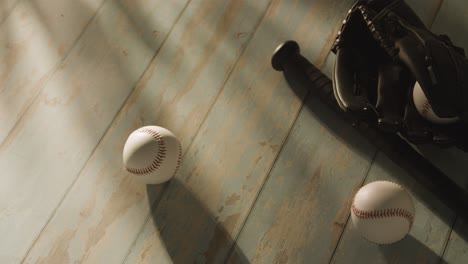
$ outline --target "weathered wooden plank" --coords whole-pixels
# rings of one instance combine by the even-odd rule
[[[420,0],[405,0],[405,1],[417,14],[426,25],[426,26],[431,27],[433,23],[434,19],[439,11],[441,5],[444,0],[432,0],[428,1]]]
[[[468,259],[468,223],[467,223],[461,219],[457,219],[456,223],[450,234],[447,245],[445,251],[443,255],[443,260],[447,263],[454,263],[454,264],[458,263],[462,264],[463,263],[467,263]]]
[[[435,146],[428,146],[420,146],[416,148],[422,153],[423,157],[424,156],[453,180],[456,183],[460,186],[467,186],[468,182],[467,174],[468,168],[468,154],[458,149],[454,148],[443,149]]]
[[[342,18],[350,3],[322,1],[273,1],[269,8],[265,17],[208,116],[187,152],[179,174],[169,187],[167,192],[153,212],[151,221],[147,224],[125,263],[153,263],[159,261],[163,250],[176,263],[219,263],[225,259],[257,195],[302,104],[305,91],[293,91],[287,87],[286,82],[281,75],[271,69],[270,62],[271,54],[278,44],[287,39],[296,39],[301,43],[306,43],[304,50],[309,58],[318,64],[322,64],[327,54]],[[337,16],[336,10],[341,10],[342,14]],[[246,256],[237,256],[244,260]]]
[[[250,263],[328,263],[348,217],[352,195],[360,187],[370,165],[375,148],[361,136],[350,126],[342,122],[334,112],[316,98],[311,97],[302,110],[259,197],[248,218],[237,241],[238,249],[231,254],[230,263],[237,263],[238,253],[242,252]]]
[[[326,110],[314,106],[319,103],[309,98],[306,107],[302,110],[289,138],[298,137],[287,142],[261,194],[246,223],[238,240],[238,249],[234,250],[231,261],[236,264],[235,258],[239,251],[244,253],[245,258],[255,263],[302,263],[306,262],[321,263],[328,263],[331,257],[349,215],[349,208],[352,197],[361,184],[365,176],[365,168],[370,165],[373,147],[363,147],[366,153],[363,157],[356,155],[356,148],[347,149],[348,163],[336,165],[333,155],[342,156],[345,145],[338,140],[338,143],[325,139],[331,136],[330,132],[325,133],[315,128],[317,120],[312,117],[310,112],[319,113]],[[340,127],[336,116],[331,115],[326,119],[325,124],[335,123],[332,127],[346,135],[345,139],[348,143],[362,140],[358,134],[350,138],[351,132],[342,132],[348,127]],[[326,75],[331,76],[334,63],[334,55],[330,53],[322,69]],[[431,10],[426,8],[421,16],[424,21],[430,21]],[[304,161],[302,155],[316,154],[309,158],[306,172],[302,169]],[[342,169],[341,173],[332,173],[323,168],[338,168]],[[310,134],[316,137],[310,147],[307,143],[307,138]],[[322,171],[313,175],[312,170]],[[305,151],[296,151],[304,147]],[[413,6],[419,3],[409,3]],[[313,192],[309,189],[314,186]]]
[[[432,29],[436,34],[447,34],[451,39],[454,44],[460,46],[466,50],[468,49],[468,26],[466,22],[466,18],[468,13],[468,6],[466,1],[460,0],[443,0],[440,10],[433,24]]]
[[[0,263],[15,263],[21,261],[76,178],[104,133],[139,79],[185,5],[186,1],[145,1],[107,1],[97,14],[56,73],[51,78],[6,141],[0,148],[0,171],[2,171],[0,188],[1,204],[0,232],[3,238],[0,242]],[[36,59],[47,59],[48,52],[38,50]],[[82,3],[84,8],[89,8],[87,3],[82,1],[73,1]],[[135,24],[133,17],[137,17],[143,21]],[[131,14],[126,12],[135,8],[138,13]],[[82,247],[79,242],[72,247]],[[80,200],[84,197],[72,197]]]
[[[396,164],[380,152],[376,158],[372,165],[365,183],[372,182],[378,180],[388,180],[399,183],[411,193],[415,207],[415,220],[412,229],[407,237],[400,241],[391,245],[377,245],[361,238],[352,225],[352,221],[348,220],[346,227],[332,260],[332,263],[439,263],[442,252],[454,218],[454,214],[433,195],[418,184],[415,180]]]
[[[454,44],[468,50],[468,26],[466,23],[466,17],[468,13],[468,4],[466,1],[452,0],[445,0],[443,3],[433,25],[433,31],[438,34],[447,34],[452,40]],[[438,165],[446,171],[462,186],[468,187],[468,154],[452,149],[438,152],[432,149],[425,149],[424,153],[431,157],[434,162],[438,162]],[[447,246],[444,252],[443,259],[448,263],[464,263],[468,262],[468,234],[466,230],[468,230],[468,224],[460,219],[457,219],[454,227],[449,237]]]
[[[151,124],[166,127],[175,133],[181,141],[184,151],[189,145],[253,32],[270,1],[225,1],[212,0],[208,1],[193,1],[188,5],[169,36],[128,100],[98,146],[79,177],[27,256],[25,263],[49,263],[53,262],[66,263],[121,263],[149,216],[151,206],[159,197],[165,186],[147,186],[134,182],[132,177],[123,171],[121,158],[123,146],[128,135],[138,127]],[[172,19],[162,14],[169,13],[172,17],[182,7],[183,1],[153,1],[152,1],[132,2],[130,6],[136,9],[134,5],[142,7],[154,18],[168,20]],[[166,252],[161,250],[151,253],[164,256]],[[131,12],[134,16],[139,13],[136,10]],[[161,256],[156,263],[162,263]],[[159,23],[148,23],[153,26]]]
[[[390,246],[378,246],[362,240],[352,227],[352,223],[348,222],[341,240],[332,262],[343,263],[353,262],[364,263],[368,262],[379,263],[397,262],[402,263],[438,263],[445,246],[446,240],[454,218],[453,213],[445,207],[434,197],[417,184],[411,181],[411,177],[386,158],[381,153],[372,166],[367,182],[378,179],[388,179],[402,183],[413,191],[416,204],[416,221],[410,236],[400,242]],[[462,179],[462,173],[453,168],[454,150],[442,150],[431,147],[423,147],[419,150],[437,166],[454,179],[458,180]],[[419,1],[407,1],[428,25],[432,25],[433,18],[440,6],[440,1],[434,1],[430,3]]]
[[[20,0],[4,0],[0,2],[0,26],[4,21],[7,17],[8,17],[10,13],[14,8],[15,6]]]
[[[79,1],[69,0],[65,1],[59,0],[38,0],[36,1],[20,1],[0,26],[0,76],[0,145],[6,138],[49,79],[58,68],[62,60],[68,53],[104,0],[93,0]]]

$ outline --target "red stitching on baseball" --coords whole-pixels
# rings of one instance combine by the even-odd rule
[[[164,141],[162,137],[158,132],[153,130],[149,128],[143,128],[138,130],[137,131],[137,132],[144,133],[146,133],[150,135],[154,138],[156,139],[159,144],[158,153],[152,163],[152,164],[147,167],[138,169],[134,168],[130,168],[126,167],[125,169],[130,172],[134,174],[142,176],[153,172],[159,168],[164,160],[166,156],[166,146]]]
[[[427,100],[425,101],[424,102],[422,106],[422,110],[421,111],[423,115],[427,114],[427,113],[431,108],[431,107],[428,101]]]
[[[182,157],[182,153],[181,144],[179,144],[179,153],[177,163],[176,168],[174,172],[174,176],[175,174],[178,170],[180,166]]]
[[[412,226],[414,221],[414,216],[408,211],[404,209],[398,208],[389,208],[377,210],[374,210],[370,211],[357,209],[355,206],[355,198],[353,198],[351,209],[354,214],[358,217],[364,219],[382,218],[389,217],[402,217],[408,220],[409,224],[410,224],[409,228],[411,229]],[[385,182],[393,184],[401,188],[402,188],[402,186],[396,183],[390,181],[384,180],[376,181],[377,182]],[[361,190],[365,186],[361,187],[357,193]]]
[[[410,229],[412,226],[414,221],[414,217],[409,211],[399,208],[390,208],[378,210],[369,211],[357,209],[355,206],[354,202],[354,200],[351,208],[353,213],[358,217],[364,219],[382,218],[389,217],[402,217],[408,220],[408,221],[410,225]]]

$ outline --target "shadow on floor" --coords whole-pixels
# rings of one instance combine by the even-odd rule
[[[403,263],[408,259],[404,256],[412,255],[417,252],[417,256],[413,258],[418,261],[413,263],[434,263],[447,264],[447,261],[441,260],[440,256],[435,253],[429,248],[425,245],[410,235],[409,235],[398,243],[391,245],[383,245],[379,246],[379,249],[385,257],[388,263]]]
[[[355,150],[359,153],[365,153],[368,146],[361,145],[363,136],[355,129],[351,125],[348,120],[341,115],[340,111],[333,111],[331,107],[320,100],[310,91],[305,100],[304,106],[313,113],[317,120],[325,125],[330,133],[334,134],[337,138]],[[408,171],[401,168],[395,169],[398,165],[393,162],[379,162],[379,166],[383,167],[383,170],[388,171],[411,191],[415,195],[440,219],[450,227],[454,225],[455,213],[442,203],[437,194],[430,192],[409,175],[411,175],[410,171],[418,171],[410,167]],[[303,94],[308,90],[313,89],[315,84],[310,81],[309,77],[303,74],[282,72],[292,90],[299,96]],[[404,243],[412,244],[410,250],[418,249],[418,254],[423,254],[430,259],[441,259],[438,255],[411,236]],[[392,254],[392,248],[381,248],[389,258],[395,258]],[[461,235],[465,235],[464,240],[467,241],[466,233]],[[400,249],[405,247],[397,246]],[[332,85],[330,81],[328,85]],[[451,165],[456,166],[456,164]]]
[[[226,263],[225,258],[230,257],[229,263],[250,263],[246,257],[238,247],[235,241],[224,228],[220,222],[209,211],[193,194],[185,185],[175,178],[170,183],[171,192],[163,196],[164,202],[155,203],[159,207],[153,207],[151,213],[152,220],[159,233],[161,241],[171,259],[174,264],[197,263]],[[148,198],[150,202],[155,200],[151,195],[157,195],[157,193],[158,185],[147,185]],[[171,221],[179,217],[190,218],[190,225],[184,226],[177,225],[178,221]],[[199,238],[196,234],[200,234],[211,237],[209,245],[200,244],[204,239]],[[200,229],[205,229],[207,232],[199,232]],[[180,234],[186,234],[186,237],[180,237]],[[171,200],[171,197],[177,197],[177,201],[175,199]],[[183,200],[183,205],[177,202]]]

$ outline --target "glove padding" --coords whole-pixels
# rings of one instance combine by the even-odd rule
[[[414,12],[401,0],[378,0],[379,4],[390,3],[385,7],[380,9],[364,4],[359,6],[358,8],[372,33],[374,37],[386,51],[393,60],[404,64],[422,88],[435,114],[440,117],[447,118],[458,116],[468,121],[468,76],[468,62],[463,49],[453,45],[448,36],[444,35],[436,35],[427,29]]]
[[[376,0],[374,1],[357,1],[349,11],[332,49],[336,56],[333,78],[334,93],[338,103],[342,109],[355,115],[357,119],[373,122],[386,131],[399,132],[410,141],[417,144],[432,143],[442,146],[459,145],[466,141],[458,131],[468,131],[465,127],[468,120],[468,77],[464,75],[468,72],[468,62],[462,49],[453,45],[447,36],[438,36],[429,31],[410,7],[403,0]],[[451,125],[441,126],[429,123],[419,115],[413,103],[412,92],[416,81],[419,83],[434,111],[440,117],[459,117],[464,121]]]

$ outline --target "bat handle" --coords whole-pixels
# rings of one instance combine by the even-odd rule
[[[290,63],[294,57],[295,59],[293,60],[297,62],[300,57],[304,58],[300,55],[300,48],[297,42],[290,40],[279,45],[274,52],[271,61],[272,67],[277,71],[284,71],[291,66]]]
[[[326,100],[327,103],[331,103],[333,105],[337,105],[333,93],[333,87],[329,78],[303,56],[301,55],[299,46],[297,42],[290,40],[278,46],[274,52],[271,61],[272,66],[275,70],[280,71],[285,75],[286,79],[302,84],[305,84],[310,91]]]
[[[334,96],[332,81],[317,68],[301,55],[299,45],[293,41],[287,41],[279,46],[274,53],[271,62],[274,69],[283,73],[292,88],[296,85],[306,86],[306,88],[320,97],[321,101],[325,103],[338,113],[346,121],[353,125],[359,132],[392,160],[407,171],[414,179],[433,193],[448,207],[453,210],[466,221],[468,221],[468,195],[464,189],[459,186],[449,178],[441,171],[417,152],[406,142],[394,133],[384,133],[374,126],[365,122],[360,122],[354,123],[354,118],[340,109]]]

